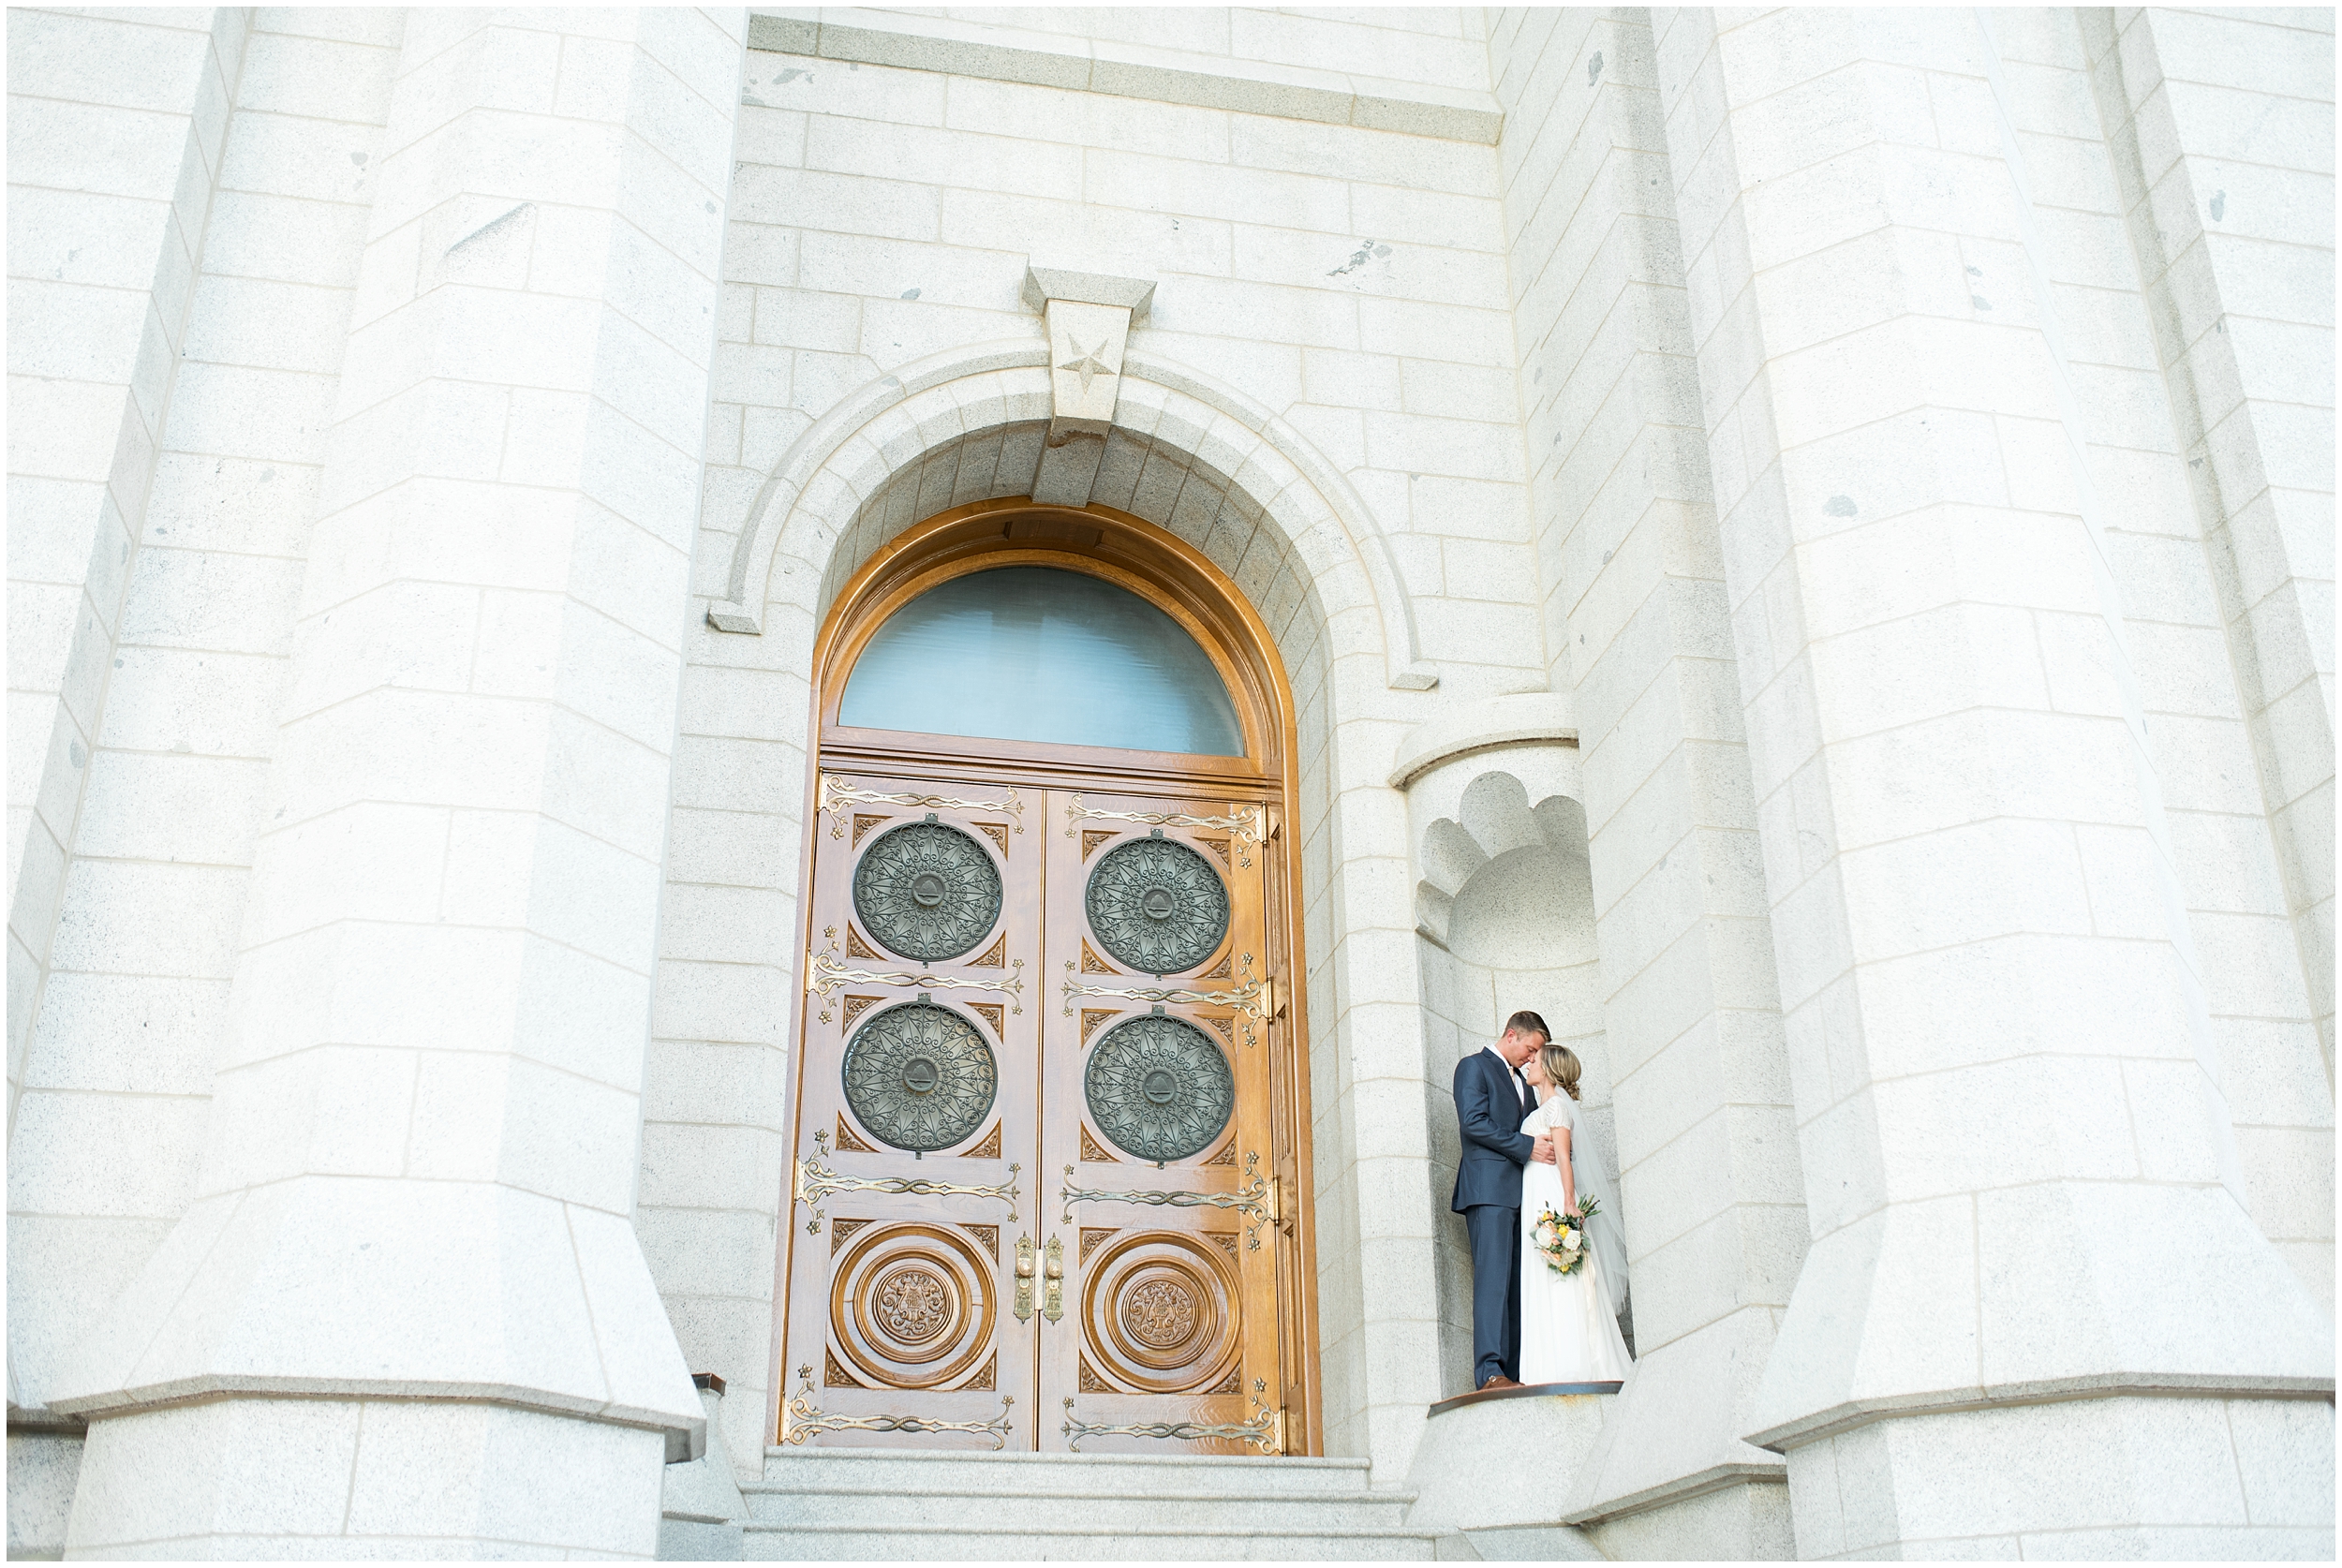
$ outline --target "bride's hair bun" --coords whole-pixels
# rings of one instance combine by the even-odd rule
[[[1553,1083],[1564,1090],[1573,1101],[1581,1100],[1579,1083],[1582,1073],[1582,1062],[1568,1047],[1549,1042],[1540,1048],[1540,1064],[1547,1077]]]

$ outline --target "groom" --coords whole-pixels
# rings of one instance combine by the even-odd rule
[[[1499,1041],[1462,1058],[1454,1074],[1454,1094],[1463,1142],[1450,1209],[1465,1216],[1472,1250],[1475,1354],[1474,1386],[1478,1389],[1517,1387],[1521,1325],[1519,1279],[1523,1169],[1532,1160],[1551,1163],[1555,1158],[1550,1137],[1521,1134],[1519,1125],[1539,1102],[1519,1070],[1550,1036],[1543,1018],[1533,1011],[1512,1013]]]

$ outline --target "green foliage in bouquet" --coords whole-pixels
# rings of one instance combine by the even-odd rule
[[[1589,1250],[1585,1233],[1586,1223],[1598,1210],[1598,1202],[1591,1196],[1581,1196],[1575,1209],[1567,1213],[1558,1212],[1550,1203],[1545,1206],[1534,1227],[1533,1244],[1554,1274],[1566,1275],[1576,1271],[1582,1264]]]

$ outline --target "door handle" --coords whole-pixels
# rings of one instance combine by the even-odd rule
[[[1063,1275],[1062,1252],[1060,1239],[1053,1233],[1046,1242],[1044,1284],[1043,1316],[1052,1324],[1060,1320],[1062,1312]]]
[[[1020,1323],[1030,1323],[1033,1310],[1033,1291],[1035,1272],[1035,1245],[1030,1236],[1020,1235],[1017,1240],[1015,1280],[1014,1313]]]

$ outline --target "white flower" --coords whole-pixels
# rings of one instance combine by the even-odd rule
[[[1562,1241],[1563,1248],[1575,1251],[1582,1245],[1580,1232],[1574,1228],[1564,1233]]]

